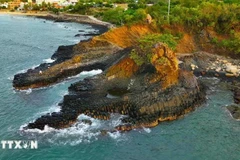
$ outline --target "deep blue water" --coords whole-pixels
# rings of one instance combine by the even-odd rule
[[[12,77],[17,73],[42,63],[44,59],[49,59],[59,45],[65,45],[77,43],[81,38],[73,36],[80,30],[93,30],[90,26],[72,23],[56,23],[39,19],[16,16],[0,15],[0,106],[0,140],[38,140],[38,149],[34,150],[26,149],[19,150],[3,149],[0,144],[0,160],[11,160],[44,159],[49,160],[53,159],[68,160],[96,160],[94,159],[103,160],[123,159],[136,160],[208,160],[240,160],[240,121],[233,120],[224,106],[232,103],[232,93],[219,87],[217,83],[208,94],[208,101],[195,111],[175,121],[161,123],[157,128],[136,130],[130,132],[109,134],[105,136],[100,135],[99,128],[117,125],[119,116],[113,115],[113,120],[105,122],[97,120],[93,120],[92,126],[79,123],[75,126],[57,131],[47,127],[42,133],[37,130],[23,131],[21,128],[29,122],[46,113],[55,111],[59,109],[57,105],[62,99],[63,95],[67,93],[67,87],[72,83],[94,74],[99,73],[99,71],[94,71],[82,74],[54,86],[31,91],[31,90],[21,92],[15,91],[12,87]],[[82,114],[78,119],[85,118]]]

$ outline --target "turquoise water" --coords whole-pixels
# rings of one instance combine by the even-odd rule
[[[34,120],[41,115],[51,112],[59,110],[58,104],[67,92],[67,88],[70,84],[83,78],[101,72],[97,70],[79,75],[52,87],[35,90],[20,91],[14,91],[12,87],[12,78],[16,73],[37,65],[41,63],[52,55],[59,45],[65,45],[77,43],[80,37],[73,37],[80,30],[93,30],[90,26],[72,23],[56,23],[39,19],[15,16],[0,15],[0,76],[0,140],[38,140],[38,149],[34,150],[26,149],[18,150],[4,149],[0,148],[0,159],[3,160],[49,159],[72,160],[111,160],[115,159],[144,160],[193,160],[240,160],[240,122],[233,120],[224,106],[232,103],[232,92],[219,88],[217,84],[209,91],[207,102],[195,111],[178,120],[170,122],[165,122],[154,128],[150,129],[142,129],[124,133],[109,133],[103,137],[99,132],[100,127],[113,126],[119,123],[119,115],[113,115],[113,120],[105,122],[97,120],[93,120],[92,127],[86,124],[78,123],[74,126],[67,129],[55,130],[48,128],[41,132],[37,130],[22,131],[22,127],[29,122]],[[78,119],[86,118],[86,116],[82,115]]]

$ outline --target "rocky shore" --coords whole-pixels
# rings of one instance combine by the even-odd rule
[[[102,74],[91,78],[87,78],[74,84],[69,87],[69,94],[64,97],[63,102],[59,104],[61,107],[61,112],[56,112],[42,116],[34,122],[27,125],[25,129],[33,129],[35,128],[43,130],[45,126],[53,127],[58,129],[68,127],[77,122],[79,114],[85,114],[94,118],[105,120],[111,119],[111,113],[118,113],[126,116],[121,119],[121,125],[114,126],[113,130],[128,131],[135,128],[148,127],[153,127],[157,125],[162,121],[173,120],[178,118],[193,110],[205,101],[206,88],[202,82],[197,79],[198,76],[216,77],[231,82],[239,81],[240,69],[240,61],[204,52],[199,52],[191,54],[176,54],[172,51],[163,43],[158,43],[154,45],[151,51],[152,55],[149,62],[139,66],[130,55],[137,38],[145,34],[153,32],[153,27],[148,24],[128,27],[124,26],[95,37],[72,46],[60,46],[56,52],[52,57],[55,61],[52,63],[42,64],[34,69],[30,69],[25,73],[14,75],[13,86],[17,89],[37,88],[54,84],[59,82],[70,76],[73,76],[83,71],[89,71],[95,69],[99,69],[104,70]],[[237,89],[235,99],[240,99]],[[230,109],[235,113],[235,109]]]
[[[34,122],[30,124],[26,127],[30,129],[34,128],[43,129],[47,125],[54,128],[61,128],[68,127],[77,121],[77,116],[83,113],[92,117],[104,120],[110,119],[110,113],[118,113],[128,116],[121,120],[123,124],[115,127],[116,130],[128,131],[134,128],[149,127],[155,127],[160,121],[173,120],[185,114],[201,104],[205,99],[205,89],[203,85],[199,83],[195,76],[190,72],[179,69],[176,63],[176,55],[164,45],[160,43],[157,48],[154,49],[159,58],[168,58],[170,63],[167,65],[154,64],[155,60],[151,64],[138,67],[133,60],[129,59],[129,50],[123,50],[121,51],[124,56],[115,62],[101,74],[92,78],[88,78],[74,84],[69,87],[69,95],[64,96],[64,100],[61,104],[61,111],[46,115],[39,118]],[[171,72],[165,75],[165,71]]]
[[[68,77],[78,74],[83,71],[88,71],[94,69],[94,68],[105,69],[109,62],[116,60],[120,56],[118,52],[121,48],[108,42],[104,41],[96,41],[92,42],[91,38],[88,40],[82,41],[81,46],[74,45],[66,46],[60,46],[51,58],[55,61],[51,63],[46,63],[40,64],[37,68],[27,70],[27,72],[18,74],[14,76],[13,84],[14,88],[22,90],[30,88],[36,88],[48,86],[61,81]],[[82,18],[78,19],[76,16],[66,15],[49,15],[40,15],[34,17],[42,18],[50,20],[59,21],[59,20],[69,22],[75,22],[91,24],[92,28],[96,29],[97,32],[86,33],[80,30],[78,36],[91,36],[102,34],[108,30],[108,26],[99,22],[95,22],[94,20],[88,21],[86,16],[78,16]],[[96,46],[93,48],[86,46],[92,43],[96,43]],[[114,55],[110,57],[109,54],[114,53]],[[85,53],[89,53],[87,57]],[[81,60],[81,64],[79,63]]]
[[[89,24],[93,27],[96,27],[98,29],[101,34],[106,31],[106,27],[107,29],[116,27],[112,24],[107,22],[101,21],[97,19],[92,16],[85,15],[73,14],[61,13],[59,14],[55,14],[37,15],[31,15],[29,16],[33,16],[37,18],[43,18],[41,19],[51,20],[57,22],[73,22],[85,24]]]
[[[238,59],[233,59],[229,57],[225,57],[217,55],[210,54],[205,52],[195,52],[197,53],[189,54],[180,54],[178,55],[180,62],[180,67],[186,70],[191,71],[197,76],[208,77],[214,77],[219,78],[219,79],[230,83],[229,87],[233,92],[233,101],[235,104],[227,106],[228,111],[231,113],[232,117],[236,119],[240,119],[240,109],[239,105],[240,101],[240,82],[239,84],[240,78],[240,60]]]
[[[196,76],[218,77],[227,81],[230,81],[239,80],[240,72],[240,60],[236,59],[229,58],[217,55],[211,54],[204,52],[195,52],[197,53],[189,54],[180,54],[178,55],[180,62],[180,67],[187,70],[192,71],[193,71]]]

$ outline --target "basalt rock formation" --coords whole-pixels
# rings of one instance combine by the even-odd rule
[[[174,52],[172,52],[164,43],[158,43],[152,49],[153,55],[150,62],[139,66],[130,58],[130,50],[127,49],[119,51],[123,57],[108,62],[109,65],[103,73],[94,77],[85,79],[69,86],[69,94],[65,96],[61,104],[61,111],[45,115],[39,118],[35,122],[27,124],[29,125],[25,128],[37,128],[42,130],[47,125],[54,128],[60,128],[69,127],[77,121],[77,117],[83,113],[92,117],[104,120],[107,120],[111,118],[111,113],[119,113],[127,116],[122,119],[123,124],[115,127],[116,130],[121,130],[125,131],[141,127],[152,127],[158,125],[159,122],[169,120],[173,120],[192,110],[199,105],[205,100],[205,91],[204,87],[191,72],[183,70],[178,68],[178,62]],[[163,64],[161,59],[165,59]],[[82,47],[84,48],[84,43]]]
[[[25,73],[21,73],[14,76],[13,84],[14,88],[19,89],[37,88],[50,85],[58,82],[63,80],[68,77],[76,75],[83,71],[89,71],[95,69],[99,69],[106,70],[107,66],[118,59],[122,56],[121,51],[123,49],[115,45],[106,41],[101,40],[101,41],[90,40],[88,41],[82,42],[77,46],[63,46],[59,47],[56,53],[51,57],[56,61],[52,63],[46,63],[42,64],[34,69],[30,69]]]
[[[32,88],[36,88],[48,86],[59,82],[70,76],[76,75],[83,71],[88,71],[94,69],[100,69],[104,70],[109,67],[109,65],[118,59],[123,55],[121,51],[132,46],[132,44],[136,42],[136,39],[145,34],[152,32],[152,27],[149,25],[137,25],[129,27],[125,26],[111,30],[99,36],[94,37],[89,40],[83,41],[75,45],[67,46],[60,46],[51,58],[56,61],[52,63],[44,63],[37,67],[33,69],[29,69],[26,73],[21,73],[14,76],[13,85],[14,88],[21,90]]]
[[[131,58],[131,54],[137,41],[137,39],[144,35],[155,32],[155,28],[150,24],[140,24],[142,25],[124,26],[111,30],[99,36],[94,37],[89,40],[81,42],[73,46],[61,46],[52,57],[55,61],[51,63],[42,64],[34,69],[30,69],[25,73],[15,75],[13,82],[13,86],[17,89],[21,89],[36,88],[50,85],[63,80],[67,77],[75,75],[83,71],[88,71],[94,69],[102,69],[103,73],[94,77],[88,78],[73,84],[69,88],[69,94],[64,96],[63,102],[59,104],[61,108],[60,112],[55,112],[40,117],[35,122],[27,124],[26,128],[30,129],[37,128],[43,130],[45,126],[56,128],[63,128],[68,127],[78,121],[78,116],[83,113],[92,117],[104,120],[111,119],[111,113],[119,113],[126,116],[122,120],[122,125],[115,126],[115,130],[122,130],[126,131],[134,128],[145,127],[152,127],[157,125],[160,121],[173,120],[192,110],[199,105],[205,100],[205,88],[197,79],[191,71],[189,71],[187,66],[183,66],[179,69],[179,62],[174,52],[169,49],[164,43],[158,43],[154,45],[151,51],[152,55],[149,60],[140,65]],[[89,124],[92,122],[85,121]]]

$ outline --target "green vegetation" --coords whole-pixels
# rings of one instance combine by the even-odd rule
[[[64,12],[81,14],[86,15],[93,15],[99,19],[115,24],[118,26],[123,25],[132,25],[132,24],[145,22],[146,16],[147,14],[151,15],[153,20],[152,24],[160,33],[164,33],[160,40],[168,44],[170,48],[174,49],[176,38],[181,39],[183,34],[172,29],[180,27],[189,33],[198,34],[203,30],[212,29],[210,30],[219,35],[212,39],[212,43],[224,48],[235,53],[239,53],[240,43],[239,45],[240,23],[240,0],[171,0],[171,4],[169,18],[168,15],[168,0],[112,0],[79,0],[77,4],[68,6],[62,9],[56,9],[50,4],[44,2],[40,5],[33,5],[32,8],[28,6],[24,6],[25,10],[29,10],[30,9],[38,11],[51,11],[54,13]],[[0,0],[0,2],[10,1],[8,0]],[[174,41],[169,41],[170,39],[174,39]],[[223,39],[218,37],[224,37]],[[150,3],[153,5],[148,5]]]
[[[102,18],[104,20],[118,25],[138,23],[146,18],[145,14],[150,14],[154,20],[155,27],[158,28],[161,33],[176,34],[173,30],[165,28],[166,26],[177,27],[181,26],[186,29],[191,33],[199,34],[203,30],[210,28],[219,35],[223,35],[225,39],[217,44],[222,47],[235,53],[239,53],[240,44],[239,46],[240,18],[240,4],[239,0],[225,0],[221,1],[217,0],[171,0],[171,5],[169,21],[167,16],[168,8],[168,0],[153,0],[151,1],[142,1],[138,3],[133,2],[128,4],[128,8],[126,11],[122,8],[110,8],[102,12],[97,14],[98,18]],[[150,6],[145,5],[149,2],[154,3],[154,5]],[[235,35],[230,33],[235,32]],[[180,38],[182,36],[177,36]]]
[[[134,47],[136,49],[133,49],[130,55],[130,58],[134,60],[137,65],[140,66],[145,63],[149,63],[152,57],[152,49],[155,44],[159,42],[162,42],[168,45],[170,48],[174,50],[176,47],[177,43],[176,39],[173,35],[169,34],[149,34],[139,39]],[[160,59],[159,63],[161,64],[165,62],[165,59]]]
[[[146,15],[147,15],[145,10],[141,8],[135,9],[137,10],[129,9],[125,11],[124,10],[123,8],[117,7],[118,8],[110,9],[103,13],[102,19],[105,21],[111,22],[111,23],[119,25],[128,24],[130,24],[134,22],[139,22],[143,21],[146,17]]]
[[[217,39],[219,38],[214,37],[211,42],[215,44],[219,47],[221,47],[225,49],[229,50],[236,54],[240,54],[240,34],[239,32],[237,33],[233,33],[231,34],[229,39],[219,40]]]
[[[0,3],[9,2],[13,0],[11,0],[0,0]]]

